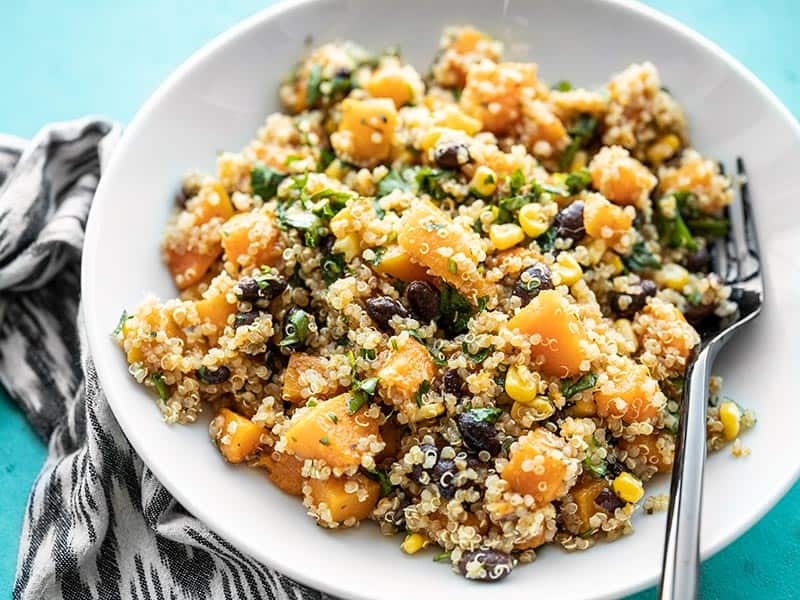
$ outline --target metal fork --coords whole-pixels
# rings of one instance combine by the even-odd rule
[[[737,157],[737,173],[743,180],[740,185],[740,206],[738,211],[729,208],[725,211],[730,224],[727,236],[717,241],[712,250],[713,269],[732,290],[730,298],[738,307],[734,314],[723,319],[716,318],[698,328],[701,340],[686,371],[674,463],[673,467],[659,598],[663,600],[688,600],[695,597],[697,593],[703,469],[706,456],[706,422],[710,371],[717,353],[743,324],[755,318],[760,312],[764,297],[764,288],[759,250],[744,162]]]

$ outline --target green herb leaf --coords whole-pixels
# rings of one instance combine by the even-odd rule
[[[591,472],[598,477],[602,478],[606,475],[608,467],[607,463],[603,461],[599,464],[595,464],[591,462],[589,458],[585,458],[583,462],[584,469]]]
[[[489,300],[489,296],[484,296],[477,299],[479,300],[478,307],[478,313],[483,312],[486,308],[488,304]]]
[[[415,398],[417,406],[420,407],[422,406],[422,399],[423,395],[429,391],[431,387],[430,381],[426,379],[422,381],[419,387],[415,393]]]
[[[512,196],[517,195],[525,183],[525,177],[520,169],[515,169],[511,175],[509,179],[509,186],[510,192]]]
[[[151,376],[151,381],[158,393],[161,400],[164,401],[168,400],[169,396],[168,388],[163,379],[163,373],[156,373]]]
[[[329,285],[338,280],[345,272],[345,264],[346,266],[345,255],[342,253],[334,253],[324,255],[320,264],[324,281]]]
[[[372,201],[373,207],[378,218],[382,220],[386,216],[386,211],[382,207],[379,202],[379,198],[373,198]]]
[[[448,271],[453,274],[457,274],[458,272],[458,266],[455,260],[449,257],[448,262]]]
[[[250,174],[251,182],[251,186],[254,194],[260,196],[262,200],[266,201],[274,197],[277,193],[278,188],[280,184],[288,175],[280,173],[265,165],[261,164],[257,164],[252,169]]]
[[[318,166],[318,171],[321,172],[325,170],[336,158],[336,154],[331,149],[327,148],[323,148],[320,152],[320,156]]]
[[[449,561],[451,557],[452,552],[443,552],[433,557],[433,561],[436,562],[442,562],[446,560]]]
[[[569,91],[573,89],[571,82],[564,80],[559,80],[552,88],[558,91],[563,92]]]
[[[124,308],[120,317],[117,325],[113,331],[113,335],[117,336],[121,333],[124,325],[127,320],[133,317],[133,315],[129,315]]]
[[[362,467],[361,470],[366,476],[380,484],[381,492],[381,497],[385,497],[391,493],[393,487],[388,474],[385,470],[379,468],[371,469],[367,469]]]
[[[484,408],[479,408],[468,411],[473,418],[478,421],[491,423],[492,424],[496,423],[504,411],[496,407],[486,407]]]
[[[566,380],[562,380],[561,387],[562,394],[566,400],[579,393],[592,388],[597,383],[597,376],[593,373],[587,373],[575,381]]]
[[[308,334],[311,316],[304,309],[296,309],[289,315],[287,325],[285,326],[284,337],[278,344],[280,347],[284,347],[299,344],[304,344]]]
[[[322,444],[326,446],[330,445],[330,441],[328,436],[324,436],[318,441]]]
[[[558,233],[556,226],[552,226],[544,233],[539,236],[536,240],[542,252],[548,252],[553,249],[554,243],[557,237]]]
[[[572,138],[569,145],[564,151],[559,159],[559,168],[562,172],[568,170],[573,161],[576,154],[579,149],[589,144],[597,131],[598,122],[596,118],[590,114],[586,113],[582,113],[578,117],[575,122],[566,130]]]
[[[356,413],[359,409],[365,405],[368,399],[367,393],[359,392],[353,392],[348,400],[348,414],[352,415]]]
[[[582,169],[569,173],[565,180],[565,184],[570,193],[573,195],[577,194],[584,190],[590,185],[592,180],[588,169],[582,167]]]
[[[413,179],[413,170],[406,169],[400,172],[396,171],[391,171],[378,183],[377,190],[377,198],[383,197],[398,189],[402,191],[412,191]],[[411,173],[411,181],[406,179],[405,175]]]
[[[646,244],[640,241],[634,244],[632,251],[630,255],[621,257],[624,264],[630,271],[635,271],[656,270],[661,268],[660,260],[648,250]]]
[[[322,66],[318,64],[313,64],[310,69],[307,83],[306,94],[306,103],[309,107],[314,105],[321,99],[320,85],[322,81]]]
[[[379,382],[379,378],[375,377],[371,377],[358,383],[355,389],[358,391],[363,391],[369,396],[376,394],[377,386]]]
[[[471,360],[477,364],[481,364],[494,350],[494,346],[490,346],[486,348],[482,348],[481,350],[474,354],[469,352],[467,342],[462,342],[462,352]]]
[[[440,301],[440,316],[438,320],[439,325],[452,337],[464,332],[473,313],[473,308],[469,301],[454,288],[448,284],[443,283]]]
[[[338,416],[334,413],[332,412],[327,414],[328,418],[335,424],[339,423],[338,422]]]

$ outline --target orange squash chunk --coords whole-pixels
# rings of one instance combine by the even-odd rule
[[[507,134],[522,116],[521,102],[522,89],[529,88],[533,92],[537,79],[537,69],[534,63],[495,63],[489,60],[484,60],[469,67],[465,86],[460,99],[460,105],[465,112],[483,123],[484,129],[499,135]]]
[[[380,496],[380,484],[360,474],[350,478],[341,478],[331,477],[327,480],[311,479],[308,482],[311,490],[310,494],[313,504],[318,505],[325,503],[330,511],[333,522],[341,523],[353,517],[357,521],[367,518],[374,508]],[[356,481],[360,487],[366,488],[367,494],[365,499],[359,500],[357,493],[349,493],[344,489],[348,481]]]
[[[295,496],[303,496],[303,490],[304,480],[301,473],[304,462],[289,454],[274,452],[272,453],[265,453],[258,458],[257,465],[265,468],[269,478],[273,484],[286,493]]]
[[[365,416],[363,409],[352,416],[348,412],[348,401],[351,397],[349,393],[345,393],[320,403],[313,407],[295,415],[290,426],[284,434],[287,450],[302,459],[322,459],[332,468],[346,468],[360,465],[362,456],[369,453],[368,449],[360,447],[362,440],[367,437],[373,435],[380,441],[377,419]]]
[[[658,472],[670,472],[674,461],[674,446],[668,445],[673,448],[673,452],[668,452],[666,456],[659,446],[659,440],[664,436],[657,434],[649,435],[638,435],[629,440],[621,437],[618,442],[618,447],[630,454],[636,454],[635,458],[638,460],[644,459],[648,464],[656,467]]]
[[[227,302],[226,294],[222,293],[218,293],[195,302],[195,306],[202,321],[208,322],[214,324],[220,333],[226,326],[228,321],[228,317],[236,312],[237,308],[236,302],[232,304]]]
[[[263,432],[262,427],[249,419],[224,407],[219,414],[221,418],[220,429],[216,441],[221,452],[227,461],[233,463],[240,463],[257,449],[260,443],[260,437]]]
[[[167,264],[174,281],[179,289],[185,289],[201,281],[222,251],[221,246],[211,254],[205,254],[194,251],[178,252],[168,249],[166,253]]]
[[[626,205],[638,205],[646,201],[649,194],[656,184],[656,178],[642,163],[630,156],[627,150],[619,146],[603,147],[595,156],[589,165],[593,186],[602,194],[614,203]]]
[[[347,98],[341,104],[342,117],[336,133],[332,135],[331,140],[337,155],[360,166],[369,167],[374,166],[388,159],[390,155],[397,118],[397,113],[393,101],[385,98],[376,98],[361,100]]]
[[[629,214],[622,208],[613,204],[598,194],[587,194],[583,215],[585,229],[587,234],[597,239],[602,239],[614,243],[619,240],[620,236],[630,230],[633,220],[633,216]]]
[[[543,290],[530,303],[519,311],[508,323],[509,329],[518,329],[520,332],[540,336],[540,341],[532,350],[534,357],[542,357],[543,361],[540,365],[542,372],[549,376],[569,377],[578,374],[581,370],[581,363],[587,358],[581,343],[586,340],[586,334],[582,324],[574,313],[570,304],[566,298],[555,290]]]
[[[409,338],[405,344],[393,353],[381,367],[377,375],[380,381],[380,392],[388,402],[398,407],[410,416],[416,412],[417,407],[415,397],[416,393],[424,381],[432,382],[435,376],[436,368],[432,358],[427,348],[413,338]]]
[[[375,268],[377,272],[391,276],[402,281],[409,282],[417,280],[429,281],[433,279],[427,272],[424,267],[412,261],[411,257],[408,252],[396,245],[391,245],[381,257]]]
[[[327,370],[325,361],[320,357],[294,351],[290,356],[284,375],[282,391],[282,399],[296,405],[304,405],[310,395],[303,395],[303,390],[309,385],[303,379],[303,374],[310,370],[316,371],[324,379]],[[340,385],[336,384],[327,387],[315,396],[319,398],[326,399],[336,394],[340,389]]]
[[[502,471],[502,478],[508,482],[513,490],[521,494],[530,494],[539,506],[546,504],[562,495],[566,490],[567,465],[563,452],[564,442],[552,433],[543,428],[539,428],[518,439],[517,446],[512,446],[509,461]]]
[[[283,246],[280,236],[280,232],[272,217],[264,212],[257,212],[242,213],[233,217],[224,224],[222,230],[222,244],[227,260],[240,267],[269,265],[273,266],[277,263],[283,253]]]
[[[583,533],[587,531],[591,528],[590,521],[591,517],[599,512],[608,514],[608,512],[596,504],[595,500],[601,492],[609,487],[608,482],[604,479],[595,479],[587,478],[572,488],[571,493],[574,501],[578,508],[576,515],[579,522],[579,532]]]
[[[419,77],[412,78],[415,74],[412,70],[404,68],[398,63],[390,62],[379,67],[371,76],[367,84],[366,89],[370,95],[376,98],[390,98],[394,103],[395,107],[399,108],[413,100],[415,83],[417,86],[419,82]]]
[[[691,351],[700,341],[699,336],[692,326],[688,323],[679,309],[672,304],[656,298],[651,298],[643,310],[637,314],[634,320],[634,330],[640,338],[642,345],[646,345],[649,339],[655,341],[662,347],[662,354],[665,349],[676,353],[684,362],[688,357]]]
[[[476,254],[479,242],[478,235],[455,224],[449,216],[429,201],[420,199],[414,202],[404,215],[398,239],[401,248],[408,254],[412,261],[428,268],[432,274],[443,279],[477,304],[479,297],[494,295],[494,286],[486,280],[478,269],[479,258]],[[449,256],[442,255],[438,249],[447,248]]]
[[[658,384],[650,375],[646,366],[636,363],[630,359],[622,359],[625,366],[610,374],[608,381],[600,383],[594,394],[594,398],[597,408],[597,414],[603,417],[611,416],[621,418],[627,423],[640,422],[650,420],[659,413],[661,404]]]

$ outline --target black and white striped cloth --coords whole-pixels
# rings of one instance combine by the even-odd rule
[[[25,412],[33,427],[49,444],[49,456],[31,491],[21,538],[13,597],[17,599],[132,599],[139,600],[190,599],[323,598],[327,595],[308,589],[244,556],[182,508],[137,456],[117,424],[99,384],[79,320],[80,258],[88,212],[102,167],[119,135],[118,126],[106,121],[85,119],[47,126],[31,142],[0,135],[0,381]]]

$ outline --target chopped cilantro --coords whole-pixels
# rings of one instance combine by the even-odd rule
[[[495,407],[487,407],[483,408],[472,409],[468,412],[475,420],[494,424],[499,419],[503,412],[502,409]]]
[[[556,227],[552,226],[544,233],[539,236],[536,240],[542,252],[547,252],[552,250],[556,237],[557,239],[558,232]]]
[[[462,352],[471,360],[477,364],[481,364],[494,350],[494,346],[490,346],[486,348],[483,348],[474,354],[469,352],[467,342],[462,342]]]
[[[386,212],[381,206],[378,198],[373,198],[373,207],[378,218],[382,220],[386,216]]]
[[[340,278],[345,272],[345,255],[342,253],[334,253],[324,255],[320,264],[324,281],[329,285]]]
[[[441,292],[439,325],[452,337],[464,332],[472,315],[473,308],[469,301],[454,288],[444,282]]]
[[[486,308],[488,304],[489,300],[489,296],[484,296],[479,298],[478,309],[478,313],[483,312]]]
[[[330,441],[328,436],[324,436],[318,441],[322,444],[326,446],[330,445]]]
[[[406,169],[401,172],[395,171],[391,171],[378,183],[377,192],[377,198],[380,198],[389,194],[395,190],[398,189],[402,191],[412,191],[412,182],[405,178],[404,174],[412,173],[412,180],[413,178],[413,169]]]
[[[582,167],[582,169],[569,173],[565,180],[565,184],[571,195],[577,194],[584,190],[590,185],[592,180],[588,169]]]
[[[562,380],[561,385],[561,391],[565,399],[568,400],[573,396],[579,393],[592,388],[597,383],[597,376],[593,373],[587,373],[575,381],[566,380]]]
[[[127,320],[133,317],[133,315],[129,315],[124,308],[120,317],[117,325],[113,331],[113,335],[119,335],[122,331],[124,325]]]
[[[525,177],[520,169],[516,169],[509,178],[509,189],[512,196],[517,195],[525,183]]]
[[[154,373],[151,377],[151,381],[156,389],[158,393],[161,400],[165,401],[169,398],[169,394],[167,386],[164,381],[162,373]]]
[[[631,271],[657,270],[661,268],[660,260],[648,250],[646,244],[640,241],[634,244],[631,254],[627,256],[623,256],[622,260],[625,266]]]
[[[318,171],[322,172],[336,159],[336,155],[331,149],[327,148],[323,148],[320,152],[320,156],[318,166]]]
[[[598,122],[596,118],[590,114],[586,113],[581,113],[576,120],[567,130],[572,139],[567,147],[562,154],[559,160],[559,170],[566,171],[572,163],[575,156],[579,149],[589,144],[597,131]]]
[[[367,469],[362,467],[361,470],[366,476],[380,484],[381,492],[381,497],[384,497],[390,494],[393,487],[388,474],[385,470],[379,468],[371,469]]]
[[[458,266],[455,260],[451,258],[448,258],[448,271],[453,274],[457,274],[458,272]]]
[[[271,199],[277,194],[278,186],[287,176],[278,172],[267,166],[262,164],[257,164],[252,168],[250,176],[253,193],[259,196],[265,201]]]
[[[450,560],[451,556],[451,552],[443,552],[433,557],[433,561],[436,562],[441,562],[446,560]]]
[[[599,464],[595,464],[591,462],[589,458],[585,458],[583,462],[584,469],[589,471],[598,477],[604,477],[607,472],[607,464],[604,460]]]
[[[313,64],[310,69],[306,90],[306,103],[309,107],[315,105],[321,98],[320,84],[322,83],[322,66],[318,64]]]
[[[423,395],[429,391],[431,387],[430,381],[426,379],[422,381],[419,387],[415,393],[415,398],[417,406],[420,407],[422,406],[422,399]]]
[[[287,322],[284,328],[284,338],[277,344],[281,347],[285,347],[305,343],[309,329],[310,315],[304,310],[299,308],[294,310],[288,315]]]
[[[338,416],[334,413],[332,412],[327,414],[328,418],[335,424],[339,423],[338,422]]]
[[[559,80],[552,88],[558,91],[563,92],[572,90],[573,88],[572,83],[567,80]]]

